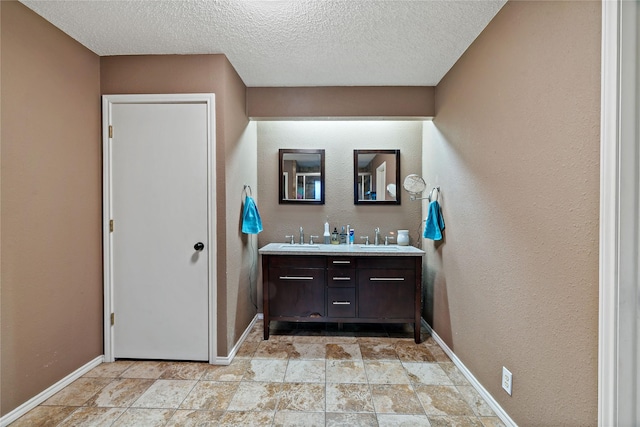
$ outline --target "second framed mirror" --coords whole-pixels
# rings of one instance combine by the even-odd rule
[[[401,194],[398,188],[400,177],[400,149],[392,149],[390,150],[354,150],[354,204],[401,204]]]

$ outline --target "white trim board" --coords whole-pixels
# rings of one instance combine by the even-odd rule
[[[598,372],[598,426],[628,426],[640,424],[640,318],[637,311],[640,298],[640,281],[638,267],[638,259],[640,252],[640,185],[638,179],[640,172],[639,148],[640,138],[637,118],[640,113],[640,68],[638,55],[640,24],[640,3],[632,1],[602,1],[601,93],[600,190],[600,238]]]
[[[599,303],[598,372],[598,426],[615,425],[616,413],[616,358],[617,326],[616,322],[617,302],[617,236],[618,232],[616,200],[617,188],[618,149],[617,144],[618,135],[617,120],[617,84],[618,52],[617,54],[618,2],[604,2],[602,4],[601,95],[600,192]]]
[[[103,363],[104,356],[100,355],[86,364],[76,370],[29,400],[0,418],[0,427],[5,427],[13,422],[57,393],[77,379],[81,377],[95,367]]]
[[[255,324],[261,317],[261,313],[257,313],[254,317],[232,349],[229,355],[225,357],[217,356],[214,362],[215,365],[228,365],[232,362],[236,355],[240,347],[245,341],[250,332]]]
[[[430,326],[424,319],[421,319],[421,323],[424,329],[428,332],[467,379],[471,385],[487,403],[505,425],[507,427],[517,427],[517,425],[504,410],[487,390],[482,385],[455,354]]]
[[[207,157],[208,201],[208,214],[209,270],[208,274],[209,286],[209,311],[208,315],[209,331],[209,363],[216,364],[217,356],[217,290],[216,277],[217,273],[216,246],[217,242],[216,235],[217,222],[216,211],[216,178],[215,167],[216,163],[215,110],[215,93],[188,93],[186,94],[146,94],[102,95],[102,106],[103,194],[103,273],[104,311],[103,315],[104,345],[104,362],[111,362],[115,361],[113,344],[114,338],[111,322],[111,313],[115,312],[112,278],[112,255],[111,234],[109,228],[109,222],[112,217],[111,206],[112,193],[111,182],[111,137],[109,133],[112,117],[111,105],[115,104],[138,103],[205,103],[208,108],[208,153]]]

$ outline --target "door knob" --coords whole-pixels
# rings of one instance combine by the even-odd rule
[[[197,251],[202,251],[204,248],[204,244],[201,242],[199,242],[194,245],[194,249]]]

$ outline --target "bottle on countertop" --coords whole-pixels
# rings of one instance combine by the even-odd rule
[[[330,244],[330,236],[328,219],[324,224],[324,232],[323,236],[324,238],[324,244]]]
[[[342,230],[341,230],[339,243],[342,244],[346,244],[347,242],[347,237],[346,233],[345,228],[346,227],[342,226]]]
[[[334,230],[332,234],[331,235],[331,244],[336,244],[336,245],[340,243],[339,236],[337,229],[337,228],[334,227]]]
[[[410,242],[409,235],[409,230],[398,230],[397,233],[397,244],[401,246],[405,246],[409,245],[409,240]]]

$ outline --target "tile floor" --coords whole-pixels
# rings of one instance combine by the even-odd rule
[[[13,423],[11,427],[32,426],[412,426],[453,426],[493,427],[504,425],[431,337],[423,333],[423,343],[415,345],[411,325],[358,325],[312,324],[272,323],[270,340],[263,341],[262,321],[254,326],[229,367],[191,362],[135,361],[124,360],[100,365]]]

